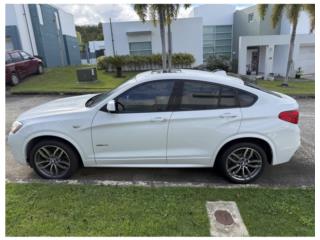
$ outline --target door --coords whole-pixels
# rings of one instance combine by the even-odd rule
[[[116,113],[111,113],[103,111],[99,111],[95,117],[92,124],[92,141],[97,165],[135,165],[140,164],[149,165],[166,163],[166,151],[168,123],[172,113],[169,109],[169,102],[174,84],[174,81],[169,81],[163,80],[144,83],[130,89],[115,98],[117,109]]]
[[[33,57],[25,52],[21,51],[20,50],[21,57],[22,55],[23,62],[25,66],[26,70],[26,74],[29,75],[30,75],[36,72],[37,70],[37,66],[36,62],[31,58]]]
[[[296,70],[297,69],[300,67],[303,72],[303,74],[314,74],[315,72],[315,49],[314,45],[312,46],[302,46],[300,47],[299,56],[295,65]]]
[[[254,51],[252,52],[251,61],[251,67],[252,67],[251,71],[255,73],[254,74],[258,75],[256,74],[258,74],[259,58],[259,51],[257,50],[258,51]]]
[[[168,130],[168,139],[167,156],[168,164],[203,166],[212,166],[213,154],[226,138],[235,134],[239,129],[241,118],[241,114],[236,96],[236,90],[232,88],[211,83],[196,81],[184,81],[181,93],[180,104],[176,112],[175,110],[171,117]]]

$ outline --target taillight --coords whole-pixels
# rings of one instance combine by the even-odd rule
[[[298,124],[299,116],[299,111],[297,110],[294,110],[290,111],[285,111],[280,113],[279,115],[279,119],[295,124]]]

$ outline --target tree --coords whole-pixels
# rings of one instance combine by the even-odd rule
[[[288,60],[286,74],[284,81],[281,86],[288,86],[288,79],[289,73],[293,66],[293,55],[294,45],[296,34],[296,30],[300,13],[303,9],[309,13],[310,21],[310,32],[313,32],[315,25],[315,4],[275,4],[272,8],[271,20],[272,22],[272,27],[275,28],[281,19],[284,12],[285,12],[292,26],[292,30],[290,39]],[[261,18],[263,19],[269,6],[268,4],[261,4],[257,6]]]
[[[180,4],[167,4],[165,5],[166,11],[166,22],[168,29],[168,35],[167,33],[168,41],[168,71],[171,72],[172,66],[172,39],[171,24],[172,20],[176,20],[177,17],[179,12]],[[184,8],[187,9],[190,5],[191,4],[184,4]]]
[[[160,28],[160,32],[162,48],[162,66],[164,73],[166,70],[166,53],[165,32],[165,5],[163,4],[134,4],[134,9],[142,21],[145,22],[148,14],[149,12],[150,16],[150,17],[156,27],[157,21],[159,21]]]

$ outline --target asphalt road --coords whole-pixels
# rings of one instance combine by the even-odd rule
[[[295,186],[293,187],[308,186],[314,186],[315,172],[314,150],[315,128],[314,99],[299,99],[300,111],[300,124],[302,135],[302,145],[290,161],[291,162],[276,166],[267,166],[264,173],[254,184],[263,186],[284,187]],[[135,183],[136,182],[144,182],[150,184],[156,183],[196,185],[202,185],[219,186],[230,185],[215,169],[156,169],[130,168],[83,168],[76,173],[72,179],[82,182],[110,181]],[[12,123],[17,117],[21,113],[26,110],[38,105],[54,99],[60,98],[62,96],[31,96],[6,96],[6,134],[8,134]],[[21,165],[15,162],[8,147],[6,149],[6,179],[10,181],[36,181],[40,178],[34,173],[30,167]]]

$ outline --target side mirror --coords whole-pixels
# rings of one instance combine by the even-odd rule
[[[108,112],[112,113],[116,112],[116,105],[115,100],[111,100],[107,103],[107,107],[106,108]]]

